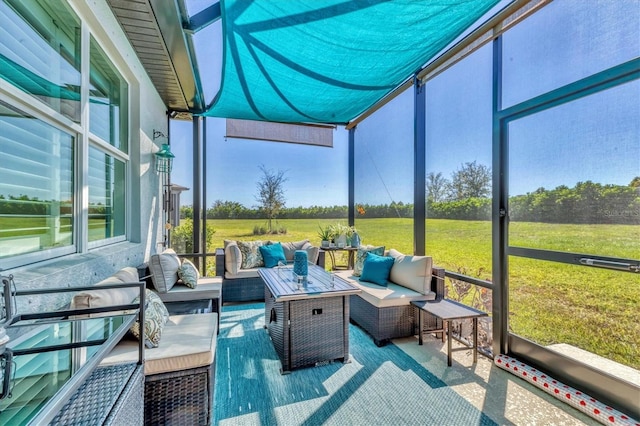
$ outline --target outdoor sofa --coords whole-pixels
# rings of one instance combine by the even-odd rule
[[[154,337],[147,340],[157,341],[157,347],[151,347],[149,342],[144,354],[144,373],[145,377],[144,394],[144,420],[146,425],[169,424],[188,424],[209,425],[212,419],[215,360],[218,326],[218,313],[211,313],[176,315],[169,315],[161,300],[151,290],[147,290],[146,296],[147,306],[145,310],[145,338],[154,333]],[[93,308],[126,304],[132,303],[138,296],[138,289],[99,290],[100,285],[124,282],[139,282],[138,269],[128,266],[95,285],[96,289],[77,293],[70,304],[73,309]],[[103,360],[101,365],[108,366],[136,362],[138,358],[138,341],[132,337],[125,337]]]
[[[224,247],[216,249],[216,276],[222,278],[223,302],[264,301],[265,296],[264,283],[257,272],[260,266],[246,267],[247,250],[253,249],[255,252],[255,247],[261,245],[271,245],[271,241],[261,241],[245,242],[229,240],[225,240]],[[292,262],[296,250],[306,250],[309,262],[314,263],[324,268],[325,264],[325,252],[318,247],[314,246],[307,239],[295,242],[285,242],[281,243],[287,262]],[[246,250],[244,255],[241,249]]]
[[[391,267],[386,285],[380,285],[362,280],[360,275],[362,271],[362,262],[366,261],[367,252],[374,248],[360,248],[356,256],[356,264],[353,270],[339,271],[335,273],[362,291],[358,294],[350,296],[350,320],[357,324],[371,335],[376,345],[381,346],[387,343],[390,339],[415,335],[417,331],[418,317],[417,309],[410,302],[416,300],[434,300],[444,297],[444,268],[432,266],[432,258],[428,256],[419,256],[405,255],[392,248],[385,253],[382,247],[383,254],[394,259]],[[435,316],[425,320],[424,330],[435,329],[441,326]]]

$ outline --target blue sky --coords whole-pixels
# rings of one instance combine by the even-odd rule
[[[640,83],[636,81],[514,122],[510,126],[510,195],[533,191],[540,187],[551,189],[559,185],[574,186],[577,182],[589,180],[606,184],[627,185],[634,176],[640,175]],[[503,106],[509,106],[638,56],[640,47],[637,31],[640,15],[636,1],[590,3],[590,8],[576,7],[577,0],[553,3],[507,33],[504,38]],[[209,169],[207,175],[207,205],[217,199],[237,201],[247,206],[255,205],[256,184],[261,175],[260,164],[273,171],[284,170],[288,179],[284,186],[288,206],[347,205],[347,132],[341,127],[334,132],[334,148],[225,138],[225,120],[208,118]],[[427,83],[427,172],[441,172],[447,179],[465,163],[474,161],[491,167],[491,46],[487,45]],[[356,203],[413,202],[413,89],[410,89],[359,125],[356,131]],[[172,181],[188,187],[192,186],[189,164],[191,137],[191,122],[174,122],[171,129],[172,143],[177,156]],[[220,58],[213,55],[210,69],[219,70]],[[191,204],[190,191],[182,194],[182,204]],[[217,90],[218,80],[212,78],[207,90]],[[219,30],[211,25],[208,36]]]

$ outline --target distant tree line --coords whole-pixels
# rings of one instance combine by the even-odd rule
[[[519,221],[553,223],[587,223],[637,224],[640,220],[640,177],[635,177],[628,186],[604,185],[590,181],[577,183],[574,187],[560,186],[551,190],[540,188],[534,192],[510,197],[509,201],[510,219]],[[491,188],[492,173],[490,168],[474,161],[462,164],[447,180],[441,173],[429,173],[425,179],[427,217],[435,219],[476,220],[490,220],[492,211]],[[283,193],[277,214],[280,219],[326,219],[345,218],[349,212],[347,206],[320,206],[288,208],[284,206]],[[265,201],[261,201],[261,207],[250,209],[237,202],[216,200],[207,211],[207,219],[265,219]],[[361,204],[356,205],[356,218],[413,218],[413,203],[394,202],[379,205]],[[184,207],[182,213],[184,217],[193,217],[189,207]],[[263,182],[268,180],[269,174],[263,169],[265,176]]]
[[[640,187],[613,185],[604,185],[588,181],[578,183],[572,188],[561,186],[551,190],[541,188],[531,193],[509,197],[510,220],[551,223],[638,224],[640,220]],[[427,217],[435,219],[484,220],[491,220],[492,199],[487,197],[470,197],[463,199],[436,201],[427,197]],[[281,219],[338,219],[347,217],[348,206],[312,206],[304,207],[283,208],[277,216]],[[379,205],[361,204],[356,205],[356,218],[413,218],[413,204],[399,202]],[[207,211],[207,219],[266,219],[259,209],[250,209],[237,202],[216,200]],[[192,218],[193,214],[191,206],[183,206],[180,215],[185,218]]]

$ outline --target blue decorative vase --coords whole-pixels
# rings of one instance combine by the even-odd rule
[[[293,272],[299,276],[308,276],[308,258],[306,250],[296,250],[294,254]]]
[[[352,234],[351,241],[351,246],[356,248],[360,246],[361,240],[357,232],[355,232]]]

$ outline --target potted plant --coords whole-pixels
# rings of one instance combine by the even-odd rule
[[[326,248],[330,247],[330,241],[332,238],[332,230],[330,225],[323,226],[319,225],[319,228],[318,235],[321,241],[321,247]]]
[[[333,239],[337,248],[342,248],[346,247],[347,243],[347,237],[350,232],[350,227],[341,223],[337,223],[331,226]]]

